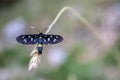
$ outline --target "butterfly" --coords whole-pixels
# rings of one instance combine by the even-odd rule
[[[63,41],[63,37],[59,35],[47,34],[40,33],[38,34],[31,34],[25,35],[21,35],[16,38],[17,42],[18,42],[25,45],[36,44],[37,44],[38,53],[41,54],[42,54],[43,46],[44,45],[51,44],[55,44],[59,43]]]

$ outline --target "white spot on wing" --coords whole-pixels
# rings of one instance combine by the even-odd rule
[[[48,38],[48,41],[50,41],[50,38]]]
[[[45,38],[43,41],[46,42]]]
[[[26,43],[28,41],[25,39],[23,39],[24,43]]]
[[[58,36],[55,37],[58,39]]]
[[[38,41],[36,40],[38,39],[33,39],[34,42]]]
[[[31,38],[31,36],[28,36],[28,38]]]
[[[31,41],[33,41],[33,38],[31,38]]]
[[[51,39],[53,36],[50,36]]]
[[[53,42],[56,42],[57,40],[58,39],[54,39]]]
[[[22,36],[22,39],[26,37],[24,36]]]

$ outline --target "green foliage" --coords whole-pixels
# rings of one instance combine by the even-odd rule
[[[76,59],[76,57],[83,53],[85,51],[85,47],[83,45],[79,44],[75,45],[69,50],[71,51],[68,51],[70,55],[69,56],[66,60],[66,61],[59,69],[55,70],[54,70],[51,72],[50,72],[43,74],[41,73],[45,73],[40,71],[38,75],[40,75],[44,77],[46,77],[52,80],[67,80],[68,76],[72,75],[71,74],[75,75],[76,79],[79,80],[105,80],[105,79],[102,68],[102,62],[98,61],[94,61],[90,63],[82,64],[84,63],[79,63]]]
[[[0,58],[0,67],[6,67],[14,65],[14,63],[18,63],[22,65],[24,65],[28,63],[29,57],[28,55],[30,54],[26,55],[24,50],[26,49],[15,47],[17,48],[13,48],[5,49],[2,53],[1,51]]]

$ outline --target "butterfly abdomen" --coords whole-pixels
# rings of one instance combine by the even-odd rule
[[[42,54],[43,46],[42,44],[38,44],[37,47],[39,55],[40,54]]]

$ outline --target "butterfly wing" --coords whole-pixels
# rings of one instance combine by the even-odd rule
[[[38,40],[39,35],[37,34],[34,34],[30,35],[21,35],[16,38],[16,39],[19,43],[28,45],[31,44],[35,44],[39,41]]]
[[[44,34],[42,37],[43,44],[47,44],[45,45],[50,44],[56,44],[62,41],[63,39],[64,38],[59,35],[50,35]]]

